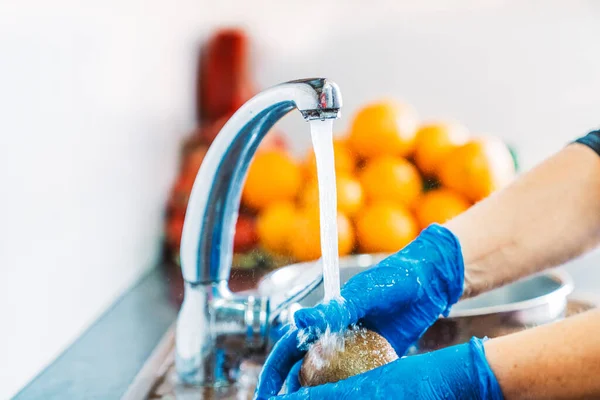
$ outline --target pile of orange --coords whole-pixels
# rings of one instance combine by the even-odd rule
[[[286,152],[287,146],[279,132],[271,131],[263,140],[257,151],[257,160],[252,166],[252,173],[246,183],[250,197],[245,199],[247,205],[240,210],[236,224],[234,242],[234,252],[238,254],[249,253],[258,248],[258,240],[256,226],[256,210],[255,205],[259,206],[264,203],[266,199],[276,200],[280,198],[285,199],[290,192],[294,197],[301,182],[301,173],[293,174],[297,169],[296,163],[290,159]],[[180,247],[184,222],[189,199],[196,176],[210,146],[216,135],[227,121],[229,116],[224,117],[195,130],[186,139],[182,148],[179,173],[170,194],[165,215],[165,244],[170,256],[176,259]],[[261,182],[254,182],[256,177],[268,175],[269,188],[262,190]],[[278,169],[274,171],[269,170],[271,164],[278,165]]]
[[[433,223],[443,223],[465,211],[472,205],[508,183],[515,176],[515,165],[508,147],[496,137],[470,136],[465,128],[455,123],[439,122],[420,124],[414,110],[410,106],[394,101],[384,100],[366,105],[355,114],[347,136],[336,136],[334,144],[338,213],[338,239],[340,256],[354,252],[385,253],[397,251],[414,239],[422,229]],[[242,204],[256,212],[256,232],[260,246],[270,253],[287,256],[298,261],[314,260],[321,256],[320,246],[318,192],[315,157],[311,150],[304,160],[297,161],[281,147],[256,154],[250,167],[242,196]]]
[[[397,251],[414,239],[422,229],[433,223],[443,223],[465,211],[472,205],[508,183],[516,175],[513,159],[508,147],[496,137],[471,136],[460,124],[444,122],[420,123],[413,108],[388,99],[364,105],[353,117],[347,135],[337,135],[333,143],[335,163],[338,217],[338,249],[341,256],[355,252],[366,253],[387,253]],[[315,154],[311,151],[301,160],[294,159],[278,132],[270,132],[252,160],[243,189],[241,209],[236,226],[234,250],[247,268],[262,264],[315,260],[320,257],[319,195]],[[196,174],[210,143],[205,129],[191,136],[185,145],[180,175],[172,191],[167,214],[166,237],[170,249],[176,254],[181,240],[181,232],[189,196]],[[225,120],[215,123],[215,132]]]

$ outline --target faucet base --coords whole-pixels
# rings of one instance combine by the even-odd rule
[[[175,367],[175,325],[165,335],[143,367],[136,378],[122,398],[124,400],[211,400],[229,400],[252,399],[261,366],[264,360],[264,355],[260,355],[255,359],[246,359],[242,361],[235,375],[235,382],[229,382],[225,385],[216,387],[210,386],[195,386],[182,383],[177,374]]]
[[[149,400],[168,399],[175,398],[179,400],[247,400],[252,400],[261,368],[260,364],[245,362],[240,367],[240,372],[238,381],[225,386],[214,387],[186,385],[178,382],[176,373],[173,367],[168,373],[147,399]]]
[[[185,283],[185,296],[177,321],[176,339],[177,343],[175,360],[180,381],[194,386],[225,387],[237,380],[236,374],[242,358],[250,356],[253,351],[264,349],[266,344],[268,320],[268,301],[265,297],[245,296],[236,296],[231,293],[224,282],[201,285]]]

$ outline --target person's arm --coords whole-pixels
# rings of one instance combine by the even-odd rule
[[[451,306],[462,297],[473,296],[551,266],[557,265],[580,254],[597,243],[600,238],[600,157],[583,144],[574,144],[515,181],[512,185],[478,204],[444,226],[434,225],[427,228],[409,245],[370,268],[353,276],[342,288],[343,301],[338,299],[300,310],[294,314],[294,323],[272,350],[261,373],[255,399],[267,399],[278,394],[287,375],[306,353],[306,344],[318,339],[320,333],[330,330],[337,332],[354,323],[360,322],[383,335],[401,356],[441,315],[448,315]],[[462,378],[442,377],[440,393],[452,393],[442,387],[450,385],[457,390],[496,391],[492,377],[481,362],[479,370],[470,370],[474,365],[459,358],[452,361],[451,350],[431,353],[433,358],[448,361],[446,372],[455,375],[457,364],[464,367]],[[390,382],[391,394],[414,386],[413,376],[416,371],[420,378],[429,365],[437,371],[439,365],[427,357],[409,358],[388,368],[398,368],[398,375],[389,375],[391,380],[406,374],[408,386],[400,388],[397,381]],[[366,394],[370,390],[384,390],[373,386],[380,382],[380,376],[369,374],[349,380],[345,387],[353,393],[355,380],[360,380]],[[460,346],[462,358],[476,356],[481,361],[481,347],[474,341],[471,346]],[[482,371],[487,377],[488,386],[480,387]],[[432,390],[433,386],[424,381],[425,390]],[[299,346],[299,337],[308,338]],[[324,385],[322,390],[331,390],[332,386]],[[597,148],[600,153],[600,134]]]
[[[515,334],[490,340],[484,344],[486,358],[500,385],[505,400],[538,399],[554,400],[569,399],[600,399],[600,324],[600,310],[593,310],[553,324],[538,327]]]
[[[288,395],[277,397],[282,400],[300,400],[337,398],[408,399],[423,398],[439,400],[446,399],[534,400],[599,399],[600,394],[600,337],[596,334],[600,328],[600,310],[588,312],[560,322],[487,341],[473,338],[467,343],[423,354],[402,358],[364,373],[333,383],[312,387],[300,387],[296,383]]]
[[[550,267],[559,265],[589,250],[600,242],[600,156],[585,144],[573,143],[532,170],[515,180],[511,185],[477,204],[444,225],[457,236],[461,244],[465,268],[465,284],[463,297],[473,296]]]

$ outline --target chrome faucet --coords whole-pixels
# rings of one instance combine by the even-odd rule
[[[181,268],[185,284],[184,300],[178,318],[176,332],[176,368],[180,380],[187,384],[207,386],[226,386],[234,379],[231,375],[233,360],[243,352],[264,348],[267,344],[269,332],[274,320],[289,310],[289,306],[319,284],[322,278],[320,274],[309,284],[301,284],[293,290],[275,297],[233,294],[228,288],[233,252],[233,239],[243,183],[251,159],[261,141],[272,126],[295,107],[307,121],[339,118],[342,102],[340,92],[336,84],[325,79],[308,79],[284,83],[261,92],[241,107],[224,126],[209,149],[194,182],[186,214],[180,251]]]

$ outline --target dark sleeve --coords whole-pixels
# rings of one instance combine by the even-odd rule
[[[600,156],[600,130],[596,130],[589,133],[587,135],[580,138],[575,141],[575,143],[579,143],[587,146],[590,148]]]

